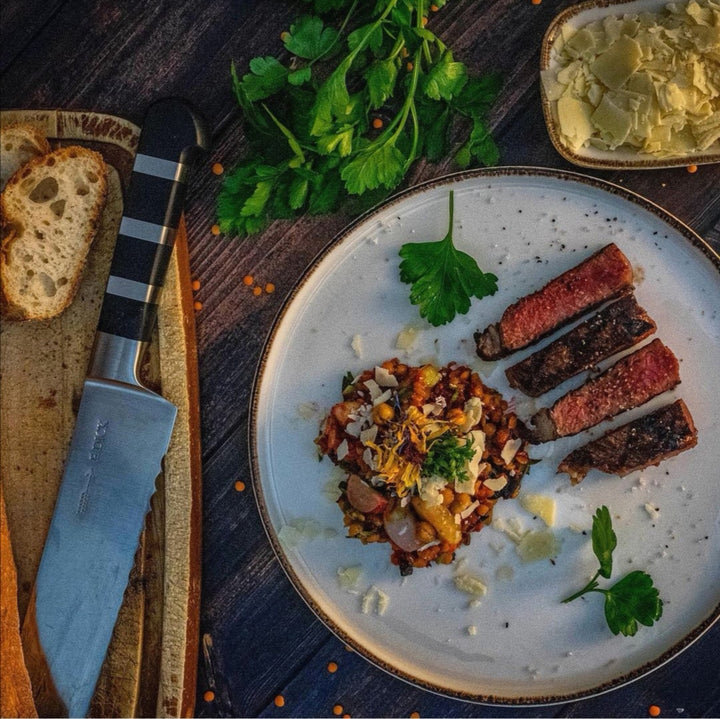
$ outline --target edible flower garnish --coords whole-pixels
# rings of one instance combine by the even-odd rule
[[[423,459],[435,445],[438,439],[446,434],[450,426],[449,422],[425,416],[421,410],[411,405],[402,421],[389,423],[385,438],[380,444],[366,443],[375,453],[374,459],[376,478],[394,487],[398,495],[402,497],[416,486],[422,474],[428,471],[423,469]]]

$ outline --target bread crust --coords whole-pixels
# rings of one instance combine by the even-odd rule
[[[12,176],[0,198],[0,210],[2,233],[2,241],[0,247],[0,314],[7,319],[17,321],[49,319],[60,314],[69,306],[77,291],[83,272],[88,252],[99,227],[108,192],[107,169],[103,158],[99,153],[84,147],[72,145],[64,147],[33,159],[24,165]],[[71,269],[62,290],[62,301],[54,308],[35,309],[24,303],[12,286],[18,282],[17,272],[26,270],[11,265],[9,261],[11,248],[15,242],[22,242],[26,233],[48,230],[33,225],[33,214],[37,209],[32,200],[24,195],[23,183],[34,176],[40,181],[55,174],[59,175],[79,160],[85,166],[93,168],[93,186],[94,200],[81,226],[75,228],[79,234],[71,237],[70,241],[77,246]]]
[[[16,172],[30,160],[34,157],[44,155],[51,152],[51,147],[43,132],[33,125],[26,123],[11,123],[0,128],[0,138],[1,146],[0,155],[2,159],[0,190],[2,190]],[[10,150],[6,150],[6,144],[13,141],[18,144]]]
[[[0,596],[0,661],[2,668],[0,675],[0,717],[38,717],[34,703],[31,684],[25,661],[20,632],[20,620],[17,601],[17,575],[7,517],[3,489],[0,481],[0,574],[2,585]]]

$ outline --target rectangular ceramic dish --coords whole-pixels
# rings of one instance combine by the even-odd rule
[[[669,157],[657,157],[646,152],[642,152],[624,144],[612,150],[605,150],[585,144],[579,148],[573,148],[567,139],[560,131],[557,102],[549,97],[547,89],[541,80],[541,97],[545,120],[550,137],[557,151],[567,160],[579,166],[601,169],[617,170],[654,169],[685,166],[691,164],[700,165],[720,162],[720,141],[715,141],[708,150]],[[553,48],[556,42],[561,41],[564,34],[611,15],[619,16],[645,12],[659,13],[667,4],[667,0],[591,0],[570,6],[556,16],[545,33],[541,48],[540,67],[541,75],[558,71],[559,65]]]

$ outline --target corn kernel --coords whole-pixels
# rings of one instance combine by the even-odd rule
[[[393,419],[394,415],[394,410],[388,403],[382,403],[375,406],[372,411],[372,415],[373,421],[377,424],[383,424]]]
[[[423,382],[428,387],[432,387],[436,385],[441,378],[441,375],[437,368],[432,365],[425,365],[419,370],[419,375]]]

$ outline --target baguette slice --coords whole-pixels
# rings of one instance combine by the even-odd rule
[[[38,717],[33,698],[32,688],[26,665],[21,639],[17,597],[17,575],[6,512],[2,483],[0,483],[0,580],[2,588],[0,592],[0,661],[2,668],[0,675],[0,716],[8,718],[17,717]]]
[[[106,166],[101,155],[84,147],[68,146],[34,159],[14,174],[2,194],[0,202],[3,225],[2,247],[0,253],[0,308],[6,318],[19,320],[46,319],[59,315],[71,302],[77,290],[90,246],[97,231],[107,196]]]
[[[11,176],[19,169],[33,158],[49,153],[51,149],[43,133],[31,125],[16,123],[0,128],[0,190],[4,189]]]

